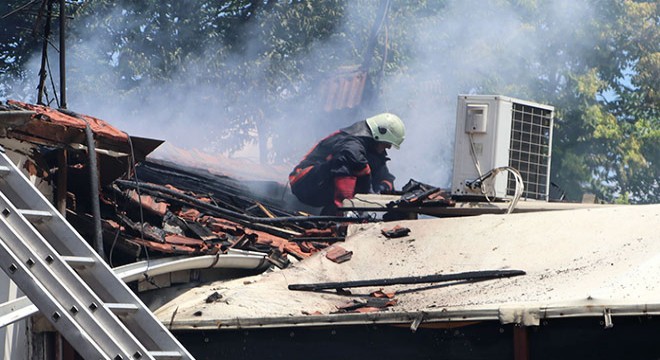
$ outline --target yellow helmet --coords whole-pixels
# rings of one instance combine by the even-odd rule
[[[367,124],[371,132],[373,139],[377,141],[390,143],[398,150],[405,137],[405,126],[401,119],[396,115],[389,113],[382,113],[366,119]]]

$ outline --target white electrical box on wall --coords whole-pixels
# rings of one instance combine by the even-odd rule
[[[487,121],[488,106],[484,104],[468,104],[466,107],[467,111],[465,119],[466,119],[466,123],[465,130],[468,133],[486,133]]]
[[[491,170],[502,167],[512,167],[520,172],[524,186],[523,199],[548,200],[550,181],[550,169],[553,117],[554,107],[497,95],[460,95],[458,99],[452,189],[452,196],[507,198],[514,195],[516,184],[513,174],[501,175],[488,178],[482,186],[475,186],[474,182]]]

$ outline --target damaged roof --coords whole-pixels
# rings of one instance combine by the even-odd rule
[[[254,180],[271,181],[281,183],[286,180],[291,169],[287,166],[263,164],[244,158],[233,158],[218,154],[212,154],[196,149],[184,149],[169,143],[165,143],[155,151],[149,155],[149,159],[154,160],[164,161],[181,165],[184,164],[189,168],[193,168],[199,171],[205,171],[211,174],[219,176],[231,177],[237,180],[246,181]]]
[[[169,147],[169,155],[160,155],[170,161],[144,158],[163,141],[132,137],[102,120],[83,114],[10,100],[5,104],[0,104],[0,126],[4,131],[2,144],[30,159],[23,167],[29,172],[58,187],[56,175],[64,172],[71,173],[64,178],[67,183],[66,201],[67,219],[85,238],[92,238],[94,233],[88,185],[89,169],[85,159],[86,147],[85,127],[89,126],[93,133],[99,159],[102,235],[111,266],[138,259],[178,255],[213,255],[226,252],[230,249],[247,249],[270,254],[272,262],[280,266],[288,265],[287,254],[300,259],[327,246],[323,239],[338,238],[337,227],[330,227],[327,222],[318,224],[293,218],[301,215],[274,205],[271,198],[255,196],[249,186],[259,186],[264,193],[273,192],[278,195],[285,186],[272,181],[249,182],[246,178],[263,178],[268,173],[282,175],[273,168],[258,166],[248,167],[244,161],[221,161],[207,154]],[[54,150],[70,151],[69,156],[60,157],[57,163],[53,159]],[[229,177],[222,172],[243,174],[242,178]],[[309,237],[316,241],[305,241]]]
[[[113,184],[114,200],[107,199],[120,208],[129,205],[125,214],[109,214],[109,219],[115,216],[116,226],[122,228],[120,237],[141,247],[164,254],[213,254],[225,252],[229,247],[270,253],[275,250],[278,254],[270,254],[282,259],[270,260],[287,262],[286,253],[300,260],[328,246],[328,241],[339,236],[340,229],[329,221],[314,222],[315,217],[303,216],[277,206],[267,199],[257,197],[243,183],[232,178],[214,175],[205,171],[160,161],[151,160],[141,163],[136,169],[136,179],[118,180]],[[145,221],[134,215],[139,208],[146,212]]]
[[[134,138],[93,117],[10,101],[0,112],[3,137],[41,146],[85,152],[83,131],[89,123],[100,146],[110,158],[124,160],[115,164],[106,156],[99,165],[118,168],[102,183],[101,196],[103,235],[112,266],[141,259],[166,258],[175,255],[204,256],[226,254],[238,249],[261,253],[275,267],[260,276],[210,282],[181,292],[155,313],[174,330],[368,323],[403,323],[419,326],[421,322],[489,320],[532,325],[547,317],[652,314],[660,313],[660,289],[655,280],[660,264],[657,258],[660,242],[655,230],[660,221],[660,206],[618,206],[545,212],[353,224],[346,235],[346,218],[332,219],[311,216],[255,192],[251,182],[231,177],[206,165],[211,159],[193,151],[179,154],[179,163],[151,158],[134,167],[133,159],[143,159],[160,141],[144,139],[141,156],[128,157]],[[46,177],[63,169],[72,170],[67,189],[67,218],[82,235],[91,238],[92,228],[88,190],[81,189],[86,167],[84,160],[36,173]],[[394,202],[419,210],[425,204],[441,209],[458,208],[432,188]],[[285,186],[273,180],[260,183],[278,195]],[[240,165],[222,164],[228,170]],[[392,199],[383,205],[390,210]],[[36,151],[32,157],[47,156]],[[293,290],[312,287],[314,291]]]
[[[75,148],[84,148],[86,143],[85,134],[85,127],[89,125],[102,155],[111,155],[115,157],[122,157],[131,154],[135,157],[135,161],[141,161],[148,154],[161,145],[164,141],[132,136],[98,118],[61,109],[54,109],[46,106],[30,104],[9,99],[5,104],[0,104],[0,130],[3,137],[29,142],[34,144],[52,146],[71,146]]]
[[[660,268],[660,236],[657,231],[660,220],[660,205],[639,205],[504,215],[491,215],[351,225],[348,238],[340,246],[351,255],[349,260],[337,263],[326,256],[333,251],[333,246],[287,268],[248,278],[210,283],[184,292],[155,312],[162,321],[179,330],[367,323],[380,322],[413,324],[418,317],[420,322],[447,321],[496,320],[505,323],[538,324],[540,319],[553,317],[660,314],[660,286],[656,280]],[[458,274],[480,271],[506,271],[521,270],[526,275],[487,279],[383,286],[351,287],[313,291],[295,291],[288,289],[292,285]],[[390,239],[382,233],[396,225],[409,229],[407,235]],[[214,301],[205,301],[210,295],[217,292]],[[373,299],[384,297],[388,300],[378,302]]]

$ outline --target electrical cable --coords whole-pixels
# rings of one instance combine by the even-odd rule
[[[114,250],[118,241],[119,235],[121,232],[121,226],[119,226],[116,232],[110,249],[109,258],[110,267],[114,269],[114,265],[112,261],[113,255]],[[117,205],[115,209],[116,213],[123,213],[127,210],[129,203],[127,202],[123,202],[124,204],[122,209],[118,209]],[[129,161],[127,165],[128,165],[127,173],[130,173],[131,169],[131,162]],[[118,204],[119,202],[117,198],[116,193],[114,193],[115,199],[114,204]]]
[[[139,180],[137,176],[136,162],[135,157],[134,149],[131,137],[128,133],[124,132],[127,136],[131,155],[129,161],[129,173],[132,166],[133,177],[135,184],[135,188],[138,199],[138,205],[140,217],[140,235],[142,242],[142,246],[144,250],[146,259],[146,263],[147,265],[143,274],[145,280],[154,286],[160,288],[153,280],[148,274],[149,269],[150,265],[150,261],[149,248],[145,245],[144,232],[144,215],[142,207],[141,195],[140,188]]]
[[[52,11],[52,3],[50,0],[46,0],[42,5],[48,4],[47,10],[46,21],[44,30],[41,61],[39,73],[39,80],[37,100],[37,104],[44,105],[43,97],[45,94],[47,99],[46,88],[46,67],[48,48],[48,38],[50,34]],[[37,33],[36,32],[37,24],[39,20],[39,16],[35,22],[35,26],[33,32]]]
[[[512,212],[524,191],[524,182],[520,173],[517,169],[509,166],[498,167],[489,171],[485,174],[482,174],[480,164],[476,154],[473,135],[472,133],[467,133],[470,140],[470,153],[479,176],[476,180],[468,182],[466,180],[466,185],[471,188],[478,186],[481,192],[490,204],[491,200],[485,187],[486,180],[493,178],[490,182],[492,184],[492,191],[494,198],[496,195],[494,187],[494,177],[499,173],[505,171],[510,171],[512,174],[516,183],[513,197],[505,214],[509,214]]]
[[[477,157],[475,148],[473,135],[472,133],[468,133],[468,134],[470,141],[470,153],[480,179],[484,177],[481,170],[481,166]],[[486,200],[490,203],[491,201],[486,190],[485,190],[483,181],[479,182],[481,194],[485,196]]]
[[[384,206],[380,203],[374,201],[370,201],[365,199],[358,196],[354,196],[354,198],[350,199],[346,199],[350,201],[353,206],[354,204],[354,199],[369,204],[378,205],[378,207],[382,208],[386,208],[386,206]]]
[[[119,235],[121,231],[121,227],[118,227],[118,228],[116,232],[112,243],[110,249],[108,256],[108,261],[111,268],[114,268],[114,265],[112,260],[113,256],[114,249],[118,240]]]
[[[511,201],[507,210],[506,214],[510,214],[512,212],[524,191],[524,182],[520,173],[517,169],[509,166],[499,167],[494,169],[490,171],[492,177],[496,176],[499,173],[505,171],[510,171],[514,178],[516,184],[513,197]]]
[[[388,24],[389,22],[387,17],[385,17],[384,24],[384,35],[383,54],[381,63],[380,74],[377,80],[377,87],[379,90],[383,79],[385,75],[385,67],[387,63],[388,50],[389,46],[389,29]]]
[[[55,84],[52,75],[50,68],[49,58],[46,55],[46,62],[48,69],[48,73],[51,84],[53,91],[54,99],[58,108],[59,108],[59,101]],[[46,102],[49,107],[51,102],[51,101],[48,100],[47,92],[46,95]]]
[[[504,171],[509,171],[513,174],[516,185],[514,191],[514,195],[510,203],[506,213],[508,214],[512,212],[524,191],[524,182],[518,170],[512,167],[508,166],[504,166],[502,167],[494,168],[482,176],[472,181],[466,182],[467,185],[472,188],[477,187],[475,186],[483,187],[483,183],[487,180],[494,177],[498,174]],[[495,180],[491,180],[492,183]],[[490,202],[488,198],[486,199]]]
[[[353,210],[349,211],[355,216],[349,216],[351,217],[360,218],[366,220],[372,221],[377,219],[377,213],[370,213],[365,211]],[[383,209],[387,209],[387,207],[380,203],[374,201],[370,201],[356,195],[350,199],[344,199],[349,201],[352,206],[355,207],[355,199],[362,202],[368,204],[376,205],[376,207]],[[366,214],[368,216],[363,216]]]
[[[478,158],[476,157],[476,153],[474,145],[474,140],[473,135],[472,133],[468,133],[468,134],[470,141],[470,152],[472,159],[477,171],[480,178],[482,177],[482,175]]]
[[[18,12],[22,11],[22,10],[36,2],[38,1],[36,0],[31,0],[15,9],[11,10],[10,12],[0,17],[0,19],[4,19]]]

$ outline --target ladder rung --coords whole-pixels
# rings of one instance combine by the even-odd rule
[[[150,351],[149,353],[153,358],[158,359],[168,360],[169,359],[173,360],[176,359],[181,359],[182,356],[180,352],[174,351]]]
[[[136,312],[140,309],[139,308],[136,304],[126,303],[106,303],[105,306],[110,310],[117,315],[123,315],[132,313]]]
[[[3,270],[14,282],[46,316],[51,323],[74,347],[84,359],[101,359],[110,354],[116,359],[131,359],[146,358],[162,360],[189,360],[193,358],[141,301],[93,251],[80,235],[11,161],[0,146],[0,185],[3,195],[0,199],[0,255]],[[65,256],[55,253],[55,249],[66,249]],[[77,269],[77,274],[72,272],[71,268]],[[130,356],[127,351],[119,349],[130,349]],[[70,266],[63,266],[62,261]]]
[[[29,220],[34,221],[39,220],[43,220],[52,218],[53,214],[49,211],[36,210],[26,209],[18,209],[19,213],[20,213]]]
[[[74,256],[62,256],[61,258],[72,267],[75,268],[81,268],[88,267],[92,266],[96,264],[96,260],[95,259],[90,257]]]

